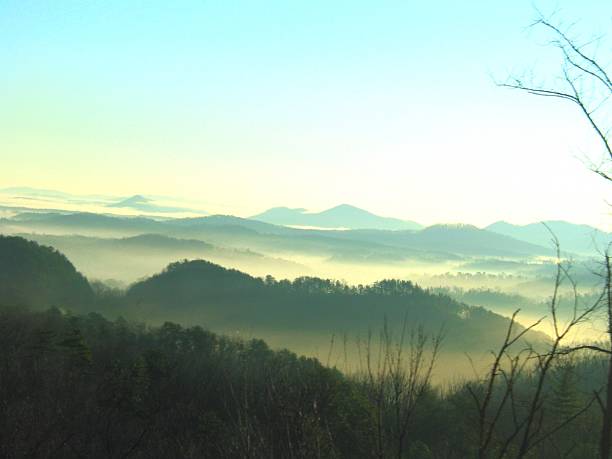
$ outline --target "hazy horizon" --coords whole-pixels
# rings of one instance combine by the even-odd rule
[[[468,222],[482,227],[500,219],[518,223],[561,219],[609,229],[609,190],[580,159],[599,160],[601,148],[581,114],[562,101],[546,100],[495,86],[511,75],[557,75],[562,57],[547,45],[549,37],[527,27],[537,14],[531,0],[493,5],[487,2],[418,4],[391,1],[373,2],[287,4],[279,1],[259,7],[249,2],[216,5],[191,2],[172,8],[163,2],[131,3],[117,2],[66,4],[59,2],[3,2],[0,6],[0,55],[8,71],[0,73],[0,149],[3,153],[0,187],[32,185],[80,194],[105,194],[110,184],[115,195],[143,194],[168,195],[199,201],[208,212],[248,216],[277,205],[321,210],[346,202],[377,214],[418,221],[426,225],[436,222]],[[606,3],[600,0],[578,5],[568,1],[542,1],[534,6],[559,18],[581,18],[571,29],[575,36],[590,38],[607,29],[610,18],[600,14]]]
[[[608,224],[599,225],[585,222],[568,220],[561,218],[542,219],[538,220],[512,219],[512,216],[482,223],[464,220],[455,220],[428,221],[409,215],[400,215],[382,214],[370,209],[348,202],[340,202],[327,207],[313,209],[291,204],[277,206],[263,207],[255,213],[232,213],[226,208],[220,208],[215,212],[204,207],[205,203],[192,199],[174,196],[162,196],[145,193],[137,193],[130,195],[114,195],[87,193],[73,195],[61,189],[54,190],[23,186],[0,187],[0,206],[29,208],[39,210],[58,210],[72,212],[87,212],[121,216],[134,216],[178,218],[214,215],[230,215],[238,217],[251,219],[256,217],[260,214],[275,208],[282,208],[302,211],[306,214],[313,214],[344,206],[350,206],[373,214],[378,217],[389,218],[418,223],[424,227],[441,224],[445,225],[464,224],[484,228],[494,223],[504,222],[519,226],[548,221],[562,221],[574,224],[591,226],[600,230],[608,232],[612,230],[612,225]],[[184,211],[156,213],[127,208],[117,208],[109,205],[135,197],[143,197],[157,203],[187,206]],[[6,190],[17,189],[30,190],[43,193],[64,193],[72,197],[96,199],[105,199],[96,206],[85,201],[78,203],[60,200],[51,202],[48,197],[42,196],[38,199],[28,196],[7,196]],[[298,227],[300,225],[284,225]]]
[[[609,0],[424,1],[386,0],[178,0],[0,0],[0,407],[0,457],[191,458],[511,459],[612,458],[612,119],[612,5]]]

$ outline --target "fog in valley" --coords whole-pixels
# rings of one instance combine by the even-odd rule
[[[381,219],[381,226],[390,225],[389,220],[351,206],[342,205],[325,212],[331,228],[316,227],[300,228],[229,216],[177,217],[130,216],[103,213],[15,209],[0,221],[2,231],[57,249],[99,290],[124,295],[133,285],[165,271],[171,263],[203,260],[262,279],[289,280],[319,278],[350,286],[368,286],[387,279],[409,281],[435,295],[444,295],[472,307],[480,307],[508,318],[519,308],[517,321],[526,327],[549,314],[558,260],[553,237],[559,238],[560,260],[570,268],[581,308],[597,302],[601,289],[602,268],[597,255],[610,239],[610,235],[594,228],[555,222],[543,223],[522,232],[511,225],[496,225],[484,229],[469,225],[437,225],[419,228],[414,222],[411,229],[358,228],[337,230],[338,226],[358,226],[361,218],[374,225]],[[275,348],[288,348],[300,354],[314,356],[344,369],[359,367],[358,342],[389,319],[389,312],[383,310],[352,328],[342,321],[309,327],[296,323],[284,329],[273,318],[258,324],[241,321],[228,322],[205,314],[175,312],[157,317],[150,312],[114,311],[119,315],[153,324],[162,324],[169,319],[182,323],[203,325],[215,331],[251,338],[262,338]],[[453,352],[446,348],[440,358],[448,360],[437,376],[471,376],[474,368],[466,364],[466,348]],[[604,317],[576,328],[571,336],[573,341],[600,340],[605,334]],[[566,283],[558,290],[560,318],[567,319],[573,307],[572,287]],[[546,333],[551,333],[549,322],[545,320],[534,329]],[[426,331],[432,334],[445,324],[437,323]],[[400,314],[393,319],[395,325],[403,319]],[[558,237],[552,228],[556,226],[562,230]],[[565,245],[577,251],[564,250]],[[536,244],[547,239],[549,244]],[[394,225],[404,225],[399,219]]]
[[[608,1],[420,2],[377,1],[217,2],[2,0],[0,4],[0,346],[0,459],[612,459],[612,123],[612,10]]]

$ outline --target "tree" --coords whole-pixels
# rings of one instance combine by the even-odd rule
[[[373,343],[371,331],[363,347],[366,368],[359,372],[361,383],[374,409],[374,428],[375,448],[371,455],[379,458],[392,457],[403,458],[415,413],[430,389],[434,368],[439,355],[444,335],[442,328],[437,334],[430,336],[420,327],[409,330],[407,317],[402,324],[399,335],[395,336],[386,319],[380,333],[378,345]],[[362,343],[358,341],[360,357],[362,350]]]
[[[501,86],[517,89],[537,96],[557,98],[568,101],[578,107],[579,111],[592,128],[602,147],[603,152],[598,162],[591,160],[591,169],[607,181],[612,181],[612,146],[609,139],[610,127],[609,99],[612,94],[612,83],[610,63],[599,59],[597,49],[602,45],[606,47],[602,37],[584,42],[571,36],[571,30],[563,28],[541,15],[532,26],[543,28],[553,36],[549,43],[560,51],[562,58],[560,83],[556,85],[544,86],[526,83],[516,77]],[[583,345],[558,350],[561,355],[586,350],[604,354],[609,357],[607,381],[605,387],[606,398],[603,400],[596,394],[602,413],[602,424],[600,440],[600,458],[609,459],[612,448],[612,296],[611,279],[612,275],[609,252],[607,248],[604,255],[604,292],[600,304],[604,306],[607,317],[607,346]]]
[[[559,244],[553,235],[553,241],[557,250],[557,267],[552,297],[549,302],[549,314],[547,320],[553,332],[549,343],[536,349],[531,344],[515,352],[516,343],[520,344],[529,330],[536,328],[545,318],[539,319],[526,328],[520,330],[516,328],[516,318],[520,310],[514,311],[504,340],[498,350],[493,353],[493,362],[485,379],[466,387],[475,405],[477,416],[478,447],[476,457],[484,459],[494,454],[501,458],[506,457],[513,451],[517,458],[527,457],[534,449],[588,411],[595,400],[594,396],[582,407],[574,407],[562,416],[555,416],[549,426],[545,426],[545,403],[548,395],[546,387],[556,363],[569,352],[565,343],[571,331],[590,318],[600,304],[599,300],[592,304],[584,307],[579,304],[577,287],[569,272],[569,267],[562,262]],[[568,320],[564,322],[559,318],[560,290],[563,282],[569,282],[573,293],[572,309]],[[532,380],[531,389],[519,399],[516,392],[517,383],[524,377],[526,368],[530,369],[529,374]],[[501,427],[504,412],[509,413],[505,417],[512,420],[512,425],[508,430]]]
[[[582,42],[570,36],[570,30],[564,30],[547,19],[541,16],[532,25],[532,27],[542,27],[552,35],[550,44],[559,50],[562,56],[561,73],[558,84],[553,84],[546,86],[529,83],[515,77],[510,78],[508,82],[499,85],[524,91],[537,96],[557,98],[568,101],[577,106],[580,112],[594,131],[602,146],[603,153],[597,162],[591,159],[591,169],[606,180],[612,181],[612,146],[609,139],[610,125],[609,100],[612,95],[612,72],[604,62],[598,59],[597,52],[598,46],[604,45],[602,38]]]

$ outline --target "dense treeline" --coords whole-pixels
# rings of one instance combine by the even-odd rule
[[[144,457],[255,457],[338,457],[475,458],[478,445],[478,413],[471,396],[485,391],[485,380],[457,384],[444,391],[434,390],[424,378],[415,380],[423,389],[397,398],[398,373],[393,371],[356,374],[348,377],[313,360],[299,357],[287,351],[272,351],[260,340],[242,341],[213,334],[199,327],[184,328],[170,322],[154,329],[120,319],[111,322],[99,315],[73,316],[54,309],[42,313],[6,307],[0,309],[0,457]],[[598,409],[587,403],[604,378],[604,367],[598,359],[559,360],[546,386],[537,440],[526,457],[541,458],[587,458],[596,456]],[[513,418],[523,416],[522,408],[533,390],[534,372],[527,371],[516,381],[513,395],[520,403],[503,408],[488,457],[497,457],[507,433],[512,433]],[[516,457],[516,443],[511,443],[506,457]],[[503,398],[503,391],[493,393],[494,406]]]
[[[385,280],[369,285],[352,286],[343,282],[311,277],[300,277],[294,280],[277,280],[270,276],[258,278],[202,260],[185,261],[170,264],[163,272],[134,284],[125,292],[108,288],[99,283],[89,283],[62,254],[51,248],[17,237],[0,237],[0,304],[27,306],[36,309],[58,307],[82,313],[100,312],[109,317],[123,317],[133,320],[159,324],[169,320],[188,325],[203,325],[217,331],[235,331],[263,336],[281,331],[307,341],[318,340],[328,346],[330,336],[346,334],[353,338],[381,325],[385,316],[392,324],[407,320],[414,325],[420,325],[433,333],[445,327],[447,348],[458,352],[477,351],[496,346],[508,323],[508,319],[480,307],[472,307],[454,300],[446,294],[436,294],[421,288],[409,281]],[[530,340],[535,343],[545,340],[542,334],[530,333]]]
[[[0,457],[268,457],[489,458],[594,458],[605,404],[606,364],[599,358],[566,354],[559,337],[527,346],[518,338],[540,338],[511,320],[423,289],[408,281],[387,280],[366,286],[351,286],[341,282],[305,277],[292,281],[253,277],[202,260],[174,263],[161,273],[134,285],[126,292],[87,282],[59,252],[18,238],[0,238],[2,258],[0,312]],[[359,357],[359,364],[345,373],[287,351],[273,351],[262,341],[224,337],[198,327],[184,328],[166,320],[191,324],[274,327],[292,332],[326,330],[341,324],[351,331],[383,325],[377,333],[370,331],[345,346]],[[473,378],[442,389],[432,386],[432,376],[440,365],[440,348],[453,351],[498,349],[498,362]],[[430,333],[442,323],[447,327],[444,337]],[[137,322],[142,318],[159,326],[150,328]]]
[[[446,331],[446,343],[463,351],[482,350],[483,346],[494,347],[507,327],[508,320],[481,307],[473,307],[459,302],[444,294],[436,294],[424,289],[409,281],[385,280],[369,285],[350,286],[343,282],[311,277],[301,277],[294,280],[276,280],[270,276],[260,279],[201,260],[172,263],[163,272],[130,286],[123,300],[124,308],[152,320],[197,321],[221,329],[238,329],[242,327],[262,331],[283,329],[288,331],[325,333],[329,336],[333,333],[362,334],[375,327],[379,327],[384,317],[395,324],[406,320],[415,325],[419,324],[433,333],[443,325]],[[533,332],[528,335],[534,343],[545,340],[543,335]]]
[[[1,457],[275,457],[358,456],[365,451],[368,439],[362,436],[368,417],[367,405],[354,388],[337,371],[325,368],[314,360],[298,357],[286,351],[273,352],[261,341],[242,342],[218,336],[197,327],[185,328],[169,323],[154,329],[122,321],[110,322],[95,313],[84,317],[64,316],[57,310],[36,313],[4,308],[0,314],[0,354],[2,371],[0,377]]]
[[[24,305],[32,307],[46,308],[52,305],[60,305],[71,308],[80,308],[86,305],[90,305],[94,300],[93,292],[86,278],[79,273],[65,256],[56,250],[19,237],[0,236],[0,302],[5,304]]]

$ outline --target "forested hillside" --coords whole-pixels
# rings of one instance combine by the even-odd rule
[[[392,367],[390,373],[376,366],[371,373],[357,373],[347,377],[313,359],[301,358],[288,351],[271,351],[262,340],[241,341],[213,334],[199,327],[185,328],[169,322],[155,329],[123,320],[109,321],[97,314],[82,316],[65,315],[56,309],[45,312],[29,312],[21,308],[0,307],[0,402],[0,456],[9,459],[25,457],[100,458],[272,458],[341,458],[404,457],[415,459],[478,457],[480,415],[472,397],[481,398],[486,392],[485,381],[467,381],[442,392],[431,387],[426,376],[426,367],[416,371]],[[565,458],[580,459],[595,457],[599,409],[587,401],[604,379],[604,368],[598,359],[564,361],[555,366],[549,383],[545,384],[539,428],[529,442],[529,457],[547,459]],[[527,402],[532,398],[535,374],[525,373],[514,381],[512,404],[501,405],[505,392],[501,386],[493,393],[492,408],[503,406],[487,451],[494,455],[505,449],[514,458],[521,439],[513,431],[528,415]]]
[[[309,341],[320,347],[327,347],[332,336],[345,336],[353,341],[381,327],[384,321],[397,325],[406,322],[412,327],[422,326],[430,335],[443,331],[448,347],[455,352],[481,352],[494,347],[508,325],[508,319],[480,307],[473,307],[456,301],[447,295],[428,292],[409,281],[385,280],[369,285],[353,286],[342,282],[314,277],[300,277],[294,280],[277,280],[270,276],[258,278],[202,260],[174,262],[160,273],[130,286],[126,292],[97,288],[95,294],[86,280],[63,255],[53,249],[16,237],[0,238],[0,251],[5,268],[0,279],[0,291],[6,292],[2,301],[7,305],[23,305],[36,308],[61,307],[83,312],[98,311],[114,317],[123,317],[159,324],[171,320],[186,324],[204,325],[214,330],[237,332],[253,336],[294,335],[294,340],[284,345],[289,347]],[[526,336],[535,343],[545,341],[545,336],[532,331]]]
[[[19,237],[8,237],[0,235],[0,304],[9,305],[25,305],[40,308],[46,308],[52,306],[61,306],[78,309],[93,302],[93,292],[87,280],[79,273],[65,256],[51,247],[43,246]]]
[[[52,249],[17,237],[0,237],[2,265],[0,319],[0,456],[10,458],[25,457],[209,457],[213,458],[332,457],[464,458],[477,456],[478,451],[515,453],[523,447],[533,458],[557,459],[561,450],[569,458],[593,457],[599,416],[593,395],[604,384],[605,362],[589,354],[582,358],[554,354],[544,372],[530,364],[535,358],[545,359],[551,346],[548,338],[483,308],[469,306],[406,281],[388,280],[357,286],[310,276],[289,281],[255,277],[202,260],[175,262],[158,274],[133,285],[125,292],[89,283],[63,255]],[[272,350],[260,337],[273,336],[274,330],[309,341],[340,333],[358,333],[360,339],[344,339],[344,356],[357,356],[352,366],[301,356],[286,350]],[[496,368],[488,358],[469,379],[447,379],[452,385],[435,386],[439,373],[466,365],[465,353],[476,355],[495,349],[509,362]],[[235,337],[235,330],[251,330],[252,339]],[[491,405],[495,418],[481,408],[484,402]],[[537,415],[537,424],[526,424]],[[286,339],[287,348],[297,344]],[[483,446],[483,435],[491,436]]]
[[[110,322],[95,313],[86,317],[64,316],[57,310],[32,314],[21,309],[0,308],[0,364],[3,369],[0,379],[0,456],[7,459],[26,457],[148,458],[223,457],[369,457],[367,430],[370,415],[366,401],[338,371],[325,368],[313,359],[300,358],[290,352],[272,352],[263,341],[242,342],[215,335],[198,327],[185,328],[169,323],[154,329],[123,321]]]
[[[125,296],[126,308],[133,307],[141,314],[152,320],[170,319],[199,321],[216,329],[249,331],[264,337],[268,332],[281,330],[296,334],[338,335],[345,334],[353,338],[380,327],[385,319],[396,325],[406,321],[413,326],[422,325],[431,334],[443,328],[448,345],[455,351],[480,351],[485,347],[494,347],[507,326],[507,319],[484,309],[457,302],[446,295],[430,293],[409,281],[385,280],[369,285],[351,286],[341,282],[311,277],[303,277],[290,281],[271,278],[260,279],[201,260],[171,264],[161,273],[131,286]],[[545,338],[533,332],[530,336],[536,342]]]

